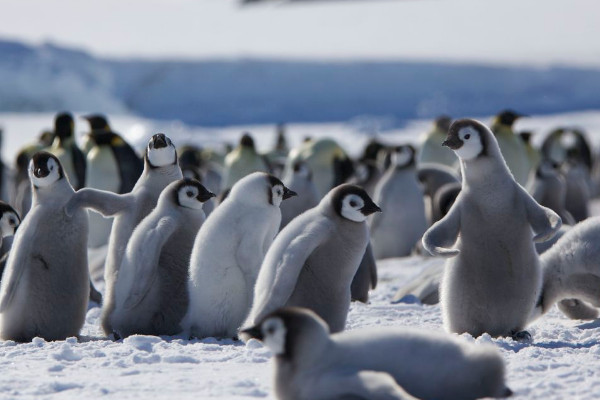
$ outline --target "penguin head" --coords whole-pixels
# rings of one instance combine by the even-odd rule
[[[65,139],[69,138],[73,136],[74,128],[74,122],[73,118],[71,114],[67,112],[63,112],[56,115],[54,122],[54,131],[56,135],[61,139]]]
[[[81,117],[87,120],[90,125],[90,129],[93,131],[104,130],[110,130],[110,127],[107,120],[105,116],[100,114],[90,114],[92,115],[88,115]]]
[[[344,184],[334,188],[331,192],[333,205],[335,210],[338,215],[345,219],[356,222],[362,222],[366,220],[369,215],[375,212],[381,212],[382,210],[374,203],[365,190],[358,186],[350,184]]]
[[[16,210],[7,203],[0,201],[0,232],[2,237],[10,236],[14,235],[17,229],[21,222],[21,220]]]
[[[513,110],[508,109],[502,111],[495,116],[494,123],[496,123],[510,127],[512,127],[515,121],[520,118],[527,115],[518,113]]]
[[[554,161],[550,159],[543,159],[540,163],[536,171],[536,177],[541,178],[556,177],[559,173],[560,165]]]
[[[215,194],[206,189],[200,182],[194,179],[185,178],[176,182],[174,192],[175,203],[184,208],[198,209],[202,209],[203,203],[216,196]]]
[[[276,357],[285,358],[290,358],[296,355],[300,356],[303,354],[297,350],[304,343],[312,348],[316,344],[327,340],[329,333],[328,325],[317,314],[307,309],[296,307],[285,307],[265,316],[256,326],[241,331],[240,335],[247,340],[253,338],[261,341],[273,352]]]
[[[531,137],[533,133],[532,131],[520,131],[518,135],[525,144],[530,144],[531,142]]]
[[[240,147],[250,148],[251,149],[255,149],[255,144],[253,139],[251,135],[247,132],[245,132],[241,138],[240,141]]]
[[[44,188],[50,186],[64,177],[63,169],[58,158],[50,153],[44,151],[40,151],[33,156],[29,166],[29,177],[35,188]]]
[[[413,146],[409,145],[400,145],[402,146],[397,146],[391,149],[391,163],[397,168],[403,168],[411,166],[415,164],[415,150]]]
[[[233,185],[226,198],[238,202],[251,203],[255,205],[267,204],[279,207],[282,201],[297,195],[296,193],[288,188],[275,176],[262,172],[254,172],[241,179]]]
[[[169,137],[162,133],[154,134],[147,145],[146,156],[147,162],[151,168],[158,168],[177,163],[177,154],[176,149]]]
[[[488,137],[492,133],[481,123],[472,119],[461,119],[456,121],[451,125],[446,138],[442,145],[448,147],[454,151],[461,160],[467,161],[472,160],[486,154],[488,142]]]
[[[291,190],[284,185],[281,180],[274,176],[269,174],[268,178],[270,186],[270,189],[268,193],[269,203],[272,205],[279,207],[282,201],[288,199],[292,197],[297,196],[297,193]]]
[[[450,116],[445,115],[441,115],[436,118],[434,122],[435,127],[442,132],[447,133],[450,127],[452,120]]]

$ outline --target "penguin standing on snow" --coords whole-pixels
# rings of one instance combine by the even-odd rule
[[[274,388],[276,398],[282,400],[345,399],[368,399],[441,400],[470,399],[511,396],[512,392],[505,384],[505,371],[503,359],[496,348],[490,345],[475,345],[444,334],[404,328],[368,328],[330,335],[327,324],[313,312],[299,308],[284,308],[267,315],[254,326],[242,332],[243,337],[261,340],[273,352],[275,361]]]
[[[75,142],[74,129],[74,121],[71,114],[64,112],[56,115],[54,123],[54,128],[55,138],[51,146],[46,150],[53,154],[59,159],[70,182],[76,191],[85,186],[86,166],[86,161],[84,155]]]
[[[338,332],[344,329],[351,299],[351,284],[363,257],[369,240],[369,234],[366,222],[368,216],[381,210],[361,187],[345,184],[332,189],[315,208],[307,211],[296,218],[279,233],[269,250],[260,269],[254,290],[254,303],[244,326],[257,325],[268,314],[281,307],[294,306],[310,308],[327,322],[332,332]]]
[[[139,223],[128,243],[115,286],[116,305],[112,321],[113,328],[121,338],[134,334],[157,335],[173,335],[182,331],[180,323],[187,311],[189,301],[187,287],[189,262],[195,237],[205,219],[203,204],[215,196],[196,180],[186,179],[172,183],[164,189],[159,198],[156,208]]]
[[[513,126],[516,120],[525,116],[512,110],[504,110],[494,117],[491,129],[496,138],[498,144],[502,155],[510,171],[513,175],[516,181],[523,186],[527,184],[531,171],[531,167],[526,148],[522,140],[513,132]]]
[[[87,260],[87,240],[88,222],[85,210],[76,206],[67,214],[65,206],[73,197],[75,192],[66,178],[58,158],[48,152],[38,152],[33,156],[30,167],[33,197],[32,207],[16,234],[10,251],[0,289],[0,338],[4,340],[29,341],[38,336],[48,340],[63,340],[71,336],[77,336],[84,323],[87,309],[89,292],[89,276]]]
[[[448,258],[441,287],[441,303],[445,328],[450,332],[459,333],[466,332],[476,337],[486,332],[493,336],[511,336],[516,339],[528,339],[531,335],[523,331],[541,290],[542,274],[534,243],[545,241],[553,237],[561,226],[560,217],[552,211],[540,205],[516,182],[505,163],[494,135],[486,126],[472,119],[463,119],[453,122],[444,145],[453,149],[461,161],[462,189],[448,214],[429,229],[422,238],[424,248],[433,255]]]
[[[233,186],[229,195],[202,226],[196,237],[189,265],[189,282],[190,304],[188,314],[183,323],[184,329],[196,337],[235,337],[252,304],[254,285],[265,255],[279,229],[281,219],[280,204],[285,200],[296,195],[274,176],[264,173],[257,172],[244,177]]]
[[[427,228],[423,191],[418,181],[415,166],[415,149],[409,145],[394,147],[392,154],[392,164],[377,185],[375,193],[375,202],[386,210],[391,210],[386,214],[377,214],[373,216],[370,225],[373,250],[376,259],[408,256]]]
[[[144,160],[144,171],[132,191],[121,195],[107,191],[88,188],[82,189],[76,193],[66,207],[68,214],[72,208],[86,207],[93,210],[105,216],[114,218],[111,231],[104,271],[105,286],[106,288],[101,319],[102,327],[106,335],[113,333],[111,318],[115,305],[115,285],[123,256],[132,233],[139,222],[151,212],[155,207],[160,194],[167,185],[174,181],[182,179],[182,173],[177,161],[177,155],[175,147],[171,141],[165,134],[154,134],[148,143]]]

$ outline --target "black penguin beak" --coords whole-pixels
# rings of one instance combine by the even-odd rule
[[[216,196],[215,194],[209,191],[206,191],[206,192],[199,194],[197,197],[198,200],[203,203],[207,201]]]
[[[361,211],[363,215],[367,216],[372,214],[376,212],[382,212],[381,208],[373,202],[371,201],[365,204],[360,210]]]
[[[284,187],[284,192],[282,197],[284,201],[285,200],[287,199],[298,195],[297,193],[293,191],[286,187]]]
[[[248,328],[240,331],[241,334],[249,336],[249,338],[253,338],[262,341],[264,337],[262,333],[262,332],[258,326],[253,326],[255,327]]]
[[[441,145],[449,148],[453,150],[456,150],[462,147],[463,143],[458,137],[457,135],[451,135],[453,136],[448,136],[444,142]]]
[[[167,143],[166,138],[164,134],[157,134],[153,136],[153,145],[155,149],[167,147]]]

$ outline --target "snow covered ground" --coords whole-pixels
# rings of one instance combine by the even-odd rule
[[[81,339],[71,338],[63,342],[46,342],[39,338],[27,344],[0,341],[0,399],[71,399],[92,398],[115,399],[190,399],[213,398],[219,399],[272,398],[270,352],[258,342],[252,341],[246,345],[230,340],[203,339],[190,341],[176,337],[135,336],[116,342],[103,338],[99,329],[99,307],[89,309]],[[600,324],[596,322],[569,321],[555,309],[529,329],[535,340],[530,344],[517,343],[509,339],[491,339],[488,335],[475,339],[468,335],[462,335],[466,341],[480,343],[493,342],[506,360],[508,384],[515,392],[515,399],[591,399],[600,397],[600,379],[597,374],[600,354]],[[349,315],[348,329],[378,326],[411,326],[429,330],[442,330],[440,306],[425,306],[417,304],[389,304],[397,287],[423,267],[441,260],[413,258],[380,261],[381,280],[369,305],[353,304]],[[399,364],[412,362],[398,359]]]
[[[205,339],[189,341],[181,337],[164,337],[134,336],[115,343],[103,337],[99,328],[99,307],[90,307],[81,337],[60,342],[46,342],[38,338],[31,343],[0,342],[0,399],[73,399],[88,398],[127,399],[272,398],[270,352],[258,342],[252,341],[246,345],[230,340]],[[493,342],[506,360],[508,384],[515,392],[515,399],[585,399],[600,398],[600,379],[597,372],[600,365],[600,322],[569,321],[555,309],[528,328],[535,340],[528,344],[514,342],[510,339],[492,339],[488,335],[475,339],[463,334],[464,340],[478,343]],[[379,261],[380,281],[369,305],[353,304],[348,319],[348,329],[378,326],[411,326],[431,330],[443,330],[439,306],[425,306],[418,304],[390,304],[396,289],[422,269],[441,260],[411,257]],[[259,149],[267,150],[275,138],[273,126],[233,127],[214,129],[192,127],[176,122],[162,122],[129,116],[110,116],[113,126],[141,149],[152,132],[163,131],[172,137],[177,144],[192,142],[217,144],[226,141],[235,141],[243,130],[254,132]],[[409,122],[403,129],[385,130],[385,120],[355,120],[347,123],[290,125],[288,132],[292,143],[300,141],[304,135],[335,137],[353,154],[358,154],[371,133],[389,142],[414,141],[430,125],[429,121],[420,120]],[[15,150],[52,123],[52,114],[0,114],[0,122],[5,129],[3,157],[5,161],[12,160]],[[531,117],[518,122],[517,129],[533,129],[542,135],[557,125],[576,125],[585,128],[596,145],[600,144],[600,111],[585,112]],[[77,132],[84,133],[84,125],[78,123]],[[398,359],[399,364],[412,361]]]

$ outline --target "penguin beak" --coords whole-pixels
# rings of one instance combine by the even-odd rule
[[[450,134],[446,139],[441,145],[449,148],[453,150],[456,150],[463,146],[463,142],[457,137],[459,136],[455,135],[450,136]]]
[[[260,341],[262,341],[264,337],[262,333],[262,332],[258,326],[253,326],[255,327],[248,328],[240,331],[241,334],[247,336],[247,337],[256,339]]]
[[[284,200],[298,195],[297,193],[293,191],[286,187],[284,187],[284,192],[282,198]]]
[[[376,212],[382,212],[381,208],[373,202],[371,201],[364,205],[360,210],[361,211],[363,215],[367,216],[372,214]]]
[[[207,201],[216,196],[215,194],[209,191],[206,191],[206,192],[199,194],[197,197],[198,200],[203,203]]]

